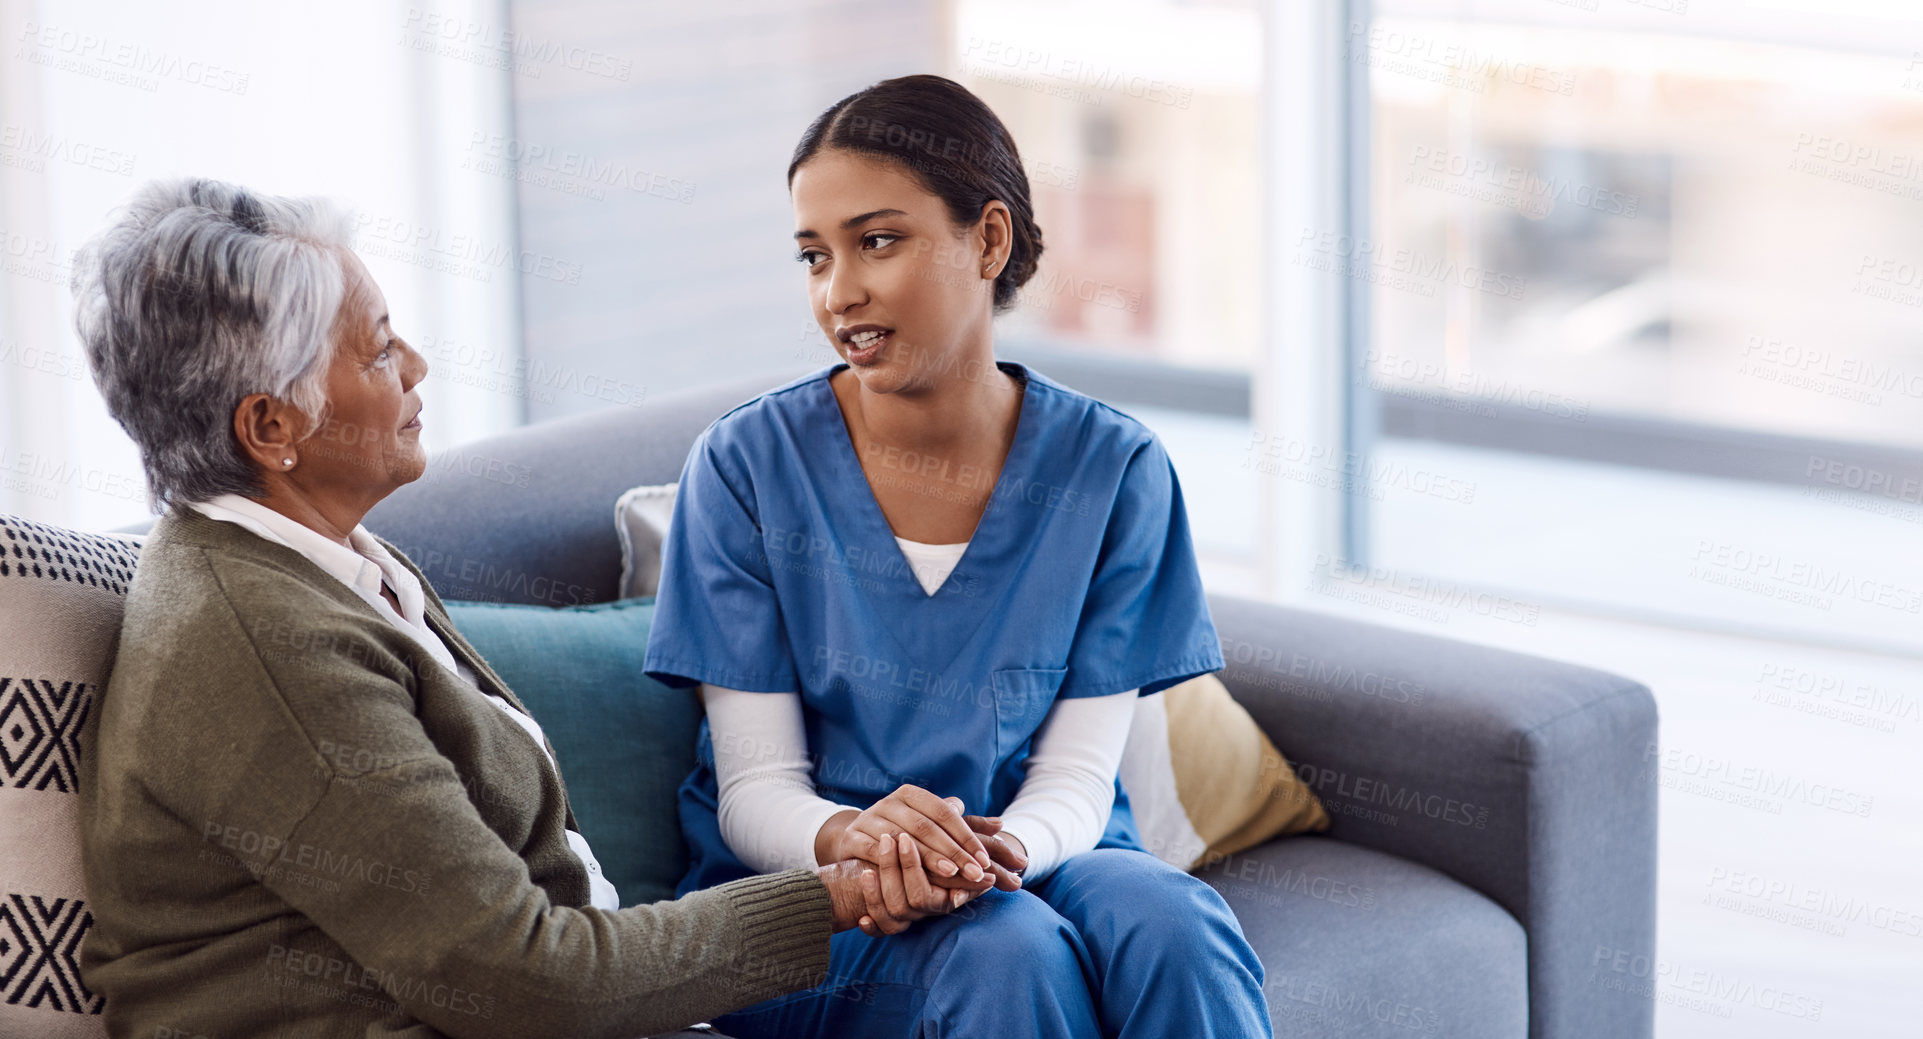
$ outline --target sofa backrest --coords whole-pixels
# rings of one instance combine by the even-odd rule
[[[0,515],[0,1035],[55,1038],[104,1036],[103,1000],[85,987],[79,971],[80,946],[93,921],[87,910],[79,833],[80,731],[110,670],[137,553],[137,542],[123,536],[81,533]]]
[[[621,559],[614,514],[616,498],[633,486],[677,482],[692,443],[709,424],[733,407],[806,372],[802,369],[775,377],[761,376],[648,399],[641,407],[615,407],[584,416],[537,424],[434,456],[424,477],[394,493],[365,517],[366,528],[392,542],[421,567],[443,599],[568,606],[616,599]]]

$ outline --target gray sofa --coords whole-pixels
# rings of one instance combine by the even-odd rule
[[[1643,772],[1658,729],[1654,699],[1640,684],[1604,672],[1237,598],[1213,595],[1210,604],[1228,662],[1223,680],[1322,797],[1335,822],[1327,835],[1276,840],[1200,872],[1234,908],[1266,971],[1265,987],[1277,1036],[1421,1036],[1472,1039],[1635,1039],[1652,1033],[1657,789]],[[775,384],[764,378],[652,399],[645,405],[531,426],[436,458],[427,476],[381,503],[365,522],[420,563],[444,598],[568,605],[614,598],[620,567],[612,504],[631,485],[675,482],[695,436],[726,409]]]

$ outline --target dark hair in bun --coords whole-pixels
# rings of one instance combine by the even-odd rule
[[[916,75],[882,81],[835,103],[812,122],[797,145],[787,174],[790,185],[798,167],[827,147],[885,158],[901,164],[929,191],[942,199],[956,223],[976,223],[986,202],[997,199],[1006,205],[1011,215],[1012,239],[1008,262],[995,281],[993,301],[996,312],[1011,308],[1018,290],[1033,276],[1043,250],[1042,232],[1035,222],[1028,182],[1014,140],[997,116],[980,99],[956,82],[934,75]]]

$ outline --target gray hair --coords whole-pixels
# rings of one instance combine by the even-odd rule
[[[350,215],[322,198],[278,198],[206,178],[150,181],[134,194],[112,223],[82,246],[75,256],[73,287],[78,332],[108,410],[139,447],[153,508],[209,500],[223,493],[264,494],[260,474],[233,434],[233,415],[243,397],[262,392],[297,407],[310,423],[302,437],[318,426],[326,407],[325,380],[333,350],[329,335],[343,301],[345,282],[339,251],[351,246]]]

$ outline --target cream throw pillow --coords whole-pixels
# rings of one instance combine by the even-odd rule
[[[1188,871],[1286,834],[1326,831],[1330,821],[1318,799],[1216,676],[1204,675],[1139,700],[1120,771],[1145,848],[1166,862]]]
[[[80,729],[94,708],[96,692],[107,679],[119,633],[125,594],[135,566],[138,541],[126,536],[81,533],[0,515],[0,1035],[56,1039],[105,1036],[102,998],[87,988],[78,970],[80,946],[90,926],[80,848],[77,785],[80,774]]]

